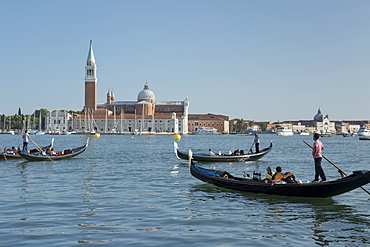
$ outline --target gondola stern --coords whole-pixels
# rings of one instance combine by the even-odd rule
[[[193,163],[192,159],[193,157],[192,156],[193,154],[191,149],[189,149],[189,153],[188,158],[189,156],[188,160],[189,168]]]
[[[178,155],[178,146],[177,142],[174,142],[174,151],[176,155],[177,158],[180,159],[181,159]]]

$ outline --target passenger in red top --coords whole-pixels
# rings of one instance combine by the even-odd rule
[[[317,182],[319,181],[319,177],[321,177],[321,182],[326,182],[326,178],[325,174],[321,165],[322,158],[322,154],[321,152],[324,148],[324,146],[321,141],[319,141],[320,134],[316,133],[313,136],[314,143],[313,145],[312,154],[314,159],[315,167],[315,177],[313,181],[313,182]]]

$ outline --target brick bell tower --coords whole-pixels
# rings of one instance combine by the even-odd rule
[[[92,40],[90,40],[90,46],[85,68],[85,101],[84,110],[86,114],[92,114],[97,108],[97,86],[96,67],[94,55],[92,45]]]

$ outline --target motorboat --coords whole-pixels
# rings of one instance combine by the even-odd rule
[[[358,135],[361,136],[370,136],[370,129],[365,126],[361,127],[358,131]]]
[[[202,127],[198,128],[195,132],[191,132],[194,134],[211,135],[217,134],[216,135],[220,134],[221,133],[217,132],[217,129],[216,128],[206,127]]]
[[[285,127],[278,127],[277,130],[276,134],[279,136],[292,136],[293,134],[293,132],[291,128]]]

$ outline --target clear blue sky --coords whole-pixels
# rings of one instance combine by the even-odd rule
[[[158,101],[183,100],[188,96],[190,103],[190,114],[211,113],[227,115],[231,118],[239,118],[266,121],[312,119],[320,106],[324,115],[328,114],[332,120],[370,119],[369,103],[370,99],[370,1],[305,1],[293,0],[289,1],[207,0],[178,1],[174,0],[146,0],[130,1],[120,0],[98,1],[67,0],[63,1],[37,0],[0,1],[0,83],[1,87],[0,114],[12,115],[17,113],[19,106],[24,114],[30,114],[36,109],[45,108],[49,110],[61,109],[82,110],[84,103],[84,68],[88,54],[89,40],[93,40],[93,45],[98,71],[98,103],[104,103],[108,89],[113,89],[116,100],[135,100],[147,80]]]

